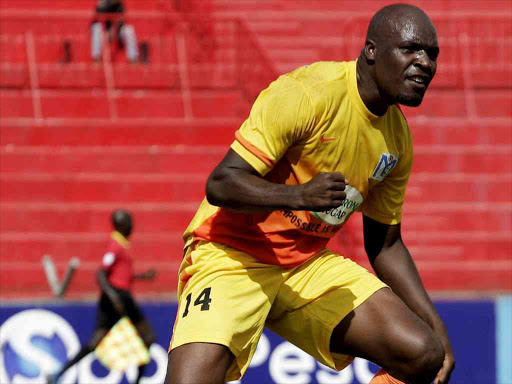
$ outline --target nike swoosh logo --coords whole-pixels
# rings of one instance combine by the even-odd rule
[[[329,137],[321,136],[320,139],[320,141],[324,143],[327,142],[336,140],[338,138]]]

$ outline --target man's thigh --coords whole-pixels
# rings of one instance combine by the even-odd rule
[[[280,289],[266,323],[267,327],[314,357],[322,363],[334,369],[340,370],[347,366],[353,360],[353,356],[345,353],[333,353],[330,349],[330,340],[334,329],[343,319],[357,308],[376,292],[387,286],[364,268],[353,262],[326,249],[317,256],[289,273],[285,282]]]
[[[172,357],[174,350],[178,351],[180,346],[192,343],[209,343],[225,345],[236,358],[228,372],[228,380],[238,379],[240,374],[245,371],[254,352],[264,326],[264,322],[281,282],[282,277],[281,268],[262,264],[246,254],[214,243],[201,243],[191,253],[186,256],[180,269],[180,275],[183,280],[180,284],[179,306],[170,347]],[[207,355],[201,358],[208,359]]]
[[[130,319],[134,325],[138,324],[145,321],[145,317],[142,311],[138,305],[129,291],[121,290],[117,290],[126,312],[126,314]]]
[[[121,317],[117,311],[107,295],[102,291],[97,307],[96,322],[96,329],[105,329],[109,330],[114,326]]]
[[[442,346],[430,327],[407,307],[404,302],[389,289],[384,289],[377,292],[340,322],[333,332],[331,340],[331,348],[333,352],[358,356],[372,361],[381,366],[391,373],[397,370],[406,370],[413,361],[419,358],[432,348],[442,350]]]

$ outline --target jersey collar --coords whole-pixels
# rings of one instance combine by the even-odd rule
[[[123,236],[120,232],[116,231],[113,231],[110,237],[120,244],[125,248],[129,248],[130,247],[130,243],[125,236]]]

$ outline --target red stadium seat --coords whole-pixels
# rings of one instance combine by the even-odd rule
[[[134,26],[139,44],[147,46],[148,63],[128,63],[123,50],[111,45],[99,63],[90,59],[90,29],[97,0],[0,0],[0,248],[0,298],[51,296],[39,263],[43,254],[51,254],[61,271],[71,257],[79,257],[84,264],[70,287],[70,297],[82,297],[96,291],[94,274],[103,253],[109,229],[108,216],[113,209],[123,206],[132,209],[137,226],[132,247],[139,263],[164,271],[156,281],[161,292],[176,290],[176,274],[182,255],[181,235],[204,195],[206,177],[228,150],[237,129],[249,113],[252,99],[278,75],[317,60],[349,60],[359,55],[370,15],[383,4],[376,0],[353,2],[302,0],[235,1],[229,0],[189,0],[181,13],[162,0],[127,0],[126,21]],[[421,107],[403,109],[412,129],[415,146],[414,170],[406,198],[404,238],[416,259],[428,290],[465,290],[470,283],[474,290],[512,290],[512,270],[505,265],[512,252],[512,182],[510,165],[512,160],[512,41],[511,2],[499,0],[465,0],[462,13],[453,2],[434,0],[422,3],[438,29],[441,50],[438,73]],[[354,218],[345,232],[333,241],[333,248],[367,266],[361,234],[361,220]]]

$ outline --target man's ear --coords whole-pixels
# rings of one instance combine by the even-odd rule
[[[364,50],[365,56],[368,63],[372,63],[374,62],[376,57],[377,45],[375,41],[370,39],[367,39],[365,43]]]

